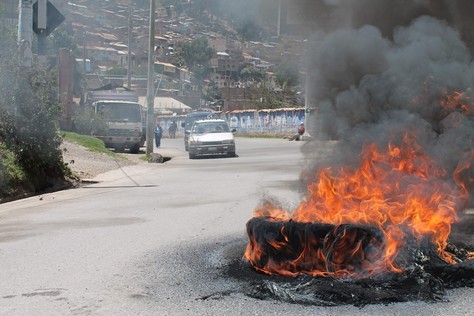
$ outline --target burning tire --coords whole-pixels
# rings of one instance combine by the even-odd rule
[[[269,217],[258,217],[250,220],[247,224],[247,231],[249,242],[245,255],[246,258],[256,270],[269,274],[295,275],[299,274],[344,276],[357,274],[362,275],[370,271],[369,267],[378,261],[383,251],[384,245],[384,240],[381,232],[376,229],[357,225],[341,225],[337,226],[329,224],[304,223],[292,221],[282,221]]]
[[[253,281],[248,288],[247,295],[261,299],[275,299],[286,302],[329,306],[349,304],[358,306],[368,304],[413,301],[413,300],[434,301],[442,300],[447,288],[474,286],[474,262],[468,250],[449,244],[448,250],[460,263],[453,265],[442,260],[433,246],[428,243],[411,247],[401,255],[402,259],[396,262],[403,265],[404,269],[397,272],[387,270],[376,275],[371,274],[382,256],[386,242],[380,230],[359,225],[338,225],[296,222],[291,220],[281,220],[266,216],[252,218],[247,224],[247,231],[249,242],[244,256],[253,269],[268,275],[263,281]],[[290,276],[295,278],[272,277],[276,274]]]

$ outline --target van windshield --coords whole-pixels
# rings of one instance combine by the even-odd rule
[[[98,103],[98,109],[99,113],[106,119],[112,121],[120,121],[137,122],[141,122],[141,109],[139,104],[121,103]]]

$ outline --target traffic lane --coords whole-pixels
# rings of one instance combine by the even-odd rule
[[[247,204],[232,200],[226,204],[218,199],[214,199],[192,204],[192,200],[180,201],[172,197],[163,201],[157,201],[156,193],[162,194],[168,191],[153,190],[148,193],[155,198],[154,208],[145,211],[129,203],[122,202],[120,208],[113,203],[108,207],[99,207],[100,203],[83,198],[82,203],[90,206],[88,211],[84,208],[73,209],[51,210],[28,216],[11,217],[2,222],[0,230],[3,235],[0,254],[1,262],[0,310],[12,315],[23,314],[30,314],[32,306],[38,313],[49,314],[55,311],[64,315],[69,309],[78,310],[83,306],[84,310],[102,314],[108,312],[119,314],[124,311],[128,311],[132,314],[155,314],[145,306],[135,309],[134,305],[147,295],[147,288],[137,282],[137,271],[147,266],[136,258],[148,258],[147,253],[155,253],[157,248],[172,249],[176,244],[215,236],[217,227],[223,234],[236,229],[243,230],[243,226],[235,223],[245,222],[245,218],[250,217],[254,202]],[[169,271],[164,271],[155,265],[154,272],[166,275]],[[128,194],[139,193],[142,189],[133,191],[127,190]],[[97,198],[107,199],[107,195],[103,195]],[[247,196],[247,200],[252,201],[252,197]],[[127,192],[120,189],[120,194]],[[248,214],[241,214],[244,209]]]
[[[280,158],[284,152],[278,149],[280,157],[276,160],[273,155],[268,153],[258,157],[246,156],[242,158],[224,158],[212,160],[192,161],[187,159],[183,160],[174,160],[167,164],[144,164],[137,166],[132,166],[102,175],[103,181],[99,183],[76,189],[52,193],[4,204],[0,213],[5,222],[9,214],[14,217],[26,217],[31,216],[55,219],[74,214],[80,214],[75,217],[85,217],[100,224],[100,216],[130,214],[131,209],[143,210],[143,214],[147,214],[147,210],[155,210],[160,206],[164,210],[176,208],[188,207],[192,208],[198,204],[209,204],[229,201],[245,201],[252,195],[257,201],[264,190],[272,187],[286,189],[290,183],[297,183],[298,167],[293,164],[279,168],[281,164],[285,165],[287,160]],[[262,147],[258,141],[250,140],[253,146]],[[84,221],[76,227],[88,226]],[[254,207],[247,207],[250,215]],[[288,155],[294,155],[291,148]],[[37,230],[41,230],[41,225],[37,225]]]
[[[193,239],[181,239],[181,243],[171,243],[169,249],[163,248],[144,259],[141,277],[137,277],[143,281],[141,288],[148,289],[142,298],[143,304],[154,304],[153,309],[164,314],[182,314],[189,313],[198,315],[223,314],[227,315],[256,314],[276,314],[287,313],[307,315],[319,314],[324,315],[342,314],[347,315],[379,315],[383,314],[398,315],[406,315],[411,313],[445,315],[468,315],[472,308],[470,297],[473,293],[472,289],[459,289],[448,291],[446,298],[449,302],[432,303],[414,302],[386,305],[372,305],[361,308],[350,306],[343,306],[330,308],[282,303],[270,300],[264,301],[245,296],[248,284],[246,277],[256,279],[251,270],[243,271],[243,279],[237,278],[229,273],[229,269],[236,266],[236,262],[240,262],[247,240],[243,230],[244,224],[251,216],[248,211],[256,206],[251,202],[236,206],[235,215],[240,213],[238,209],[247,207],[248,218],[240,215],[233,217],[226,207],[222,211],[222,220],[210,217],[208,223],[201,227],[202,232]],[[256,199],[270,193],[283,202],[294,201],[293,190],[289,190],[288,183],[295,183],[295,177],[285,177],[283,172],[275,172],[274,166],[268,165],[276,158],[263,153],[253,160],[253,166],[262,172],[259,176],[259,192]],[[243,167],[249,164],[244,153],[240,158],[225,160],[237,170],[234,175],[239,175],[245,178],[256,171],[252,169],[246,171]],[[194,162],[189,166],[189,170],[199,170],[210,174],[223,160],[217,160]],[[297,174],[299,169],[297,160],[290,154],[284,154],[286,162],[293,161],[297,163],[288,163],[283,170]],[[205,209],[198,207],[194,211],[207,215]],[[183,200],[178,206],[189,206],[189,201]],[[252,193],[248,192],[250,200],[255,201]],[[200,187],[205,184],[198,181]],[[242,168],[235,168],[239,164]],[[237,226],[230,223],[235,222]]]
[[[147,296],[158,303],[157,310],[164,313],[172,311],[177,314],[189,313],[206,315],[213,314],[240,315],[245,314],[276,314],[287,313],[307,315],[319,314],[324,315],[333,315],[337,314],[350,315],[379,315],[383,314],[398,315],[404,315],[415,313],[422,315],[463,315],[470,314],[472,310],[472,304],[469,299],[473,293],[473,289],[457,289],[448,291],[445,297],[447,302],[432,303],[420,302],[413,302],[384,305],[372,305],[361,308],[350,306],[330,307],[304,306],[277,302],[272,300],[264,301],[251,298],[245,295],[249,285],[248,280],[258,278],[251,270],[235,271],[242,274],[242,278],[235,277],[235,273],[229,275],[229,269],[238,265],[242,257],[247,240],[245,234],[232,236],[229,232],[211,242],[212,236],[172,247],[171,251],[164,250],[154,257],[153,262],[144,266],[159,267],[160,271],[169,271],[166,277],[154,273],[154,269],[144,271],[144,280],[153,280],[152,284],[147,282],[145,287],[151,289]],[[278,187],[275,183],[269,182],[264,185]],[[284,200],[284,195],[277,195]],[[179,273],[172,272],[176,269]],[[259,157],[265,160],[264,156]]]
[[[172,315],[188,313],[199,315],[220,314],[279,314],[283,312],[298,314],[402,314],[415,311],[422,315],[424,311],[441,315],[449,313],[455,315],[469,311],[471,291],[448,291],[448,305],[419,303],[393,304],[389,306],[367,306],[361,310],[350,306],[333,308],[325,308],[256,300],[245,295],[242,281],[226,274],[228,260],[240,260],[246,243],[245,222],[252,217],[252,211],[264,193],[273,194],[283,201],[293,200],[295,191],[286,187],[286,183],[295,183],[298,176],[298,168],[295,164],[293,150],[281,150],[280,156],[263,153],[253,157],[245,151],[240,158],[207,159],[201,161],[177,160],[154,171],[154,166],[133,173],[132,181],[150,184],[146,187],[133,187],[133,182],[123,175],[117,187],[104,189],[117,184],[115,180],[106,184],[99,184],[86,189],[90,196],[81,193],[80,201],[67,200],[65,205],[58,206],[60,199],[53,200],[39,212],[49,216],[35,219],[27,218],[23,224],[41,228],[42,234],[35,237],[2,244],[3,254],[12,254],[17,250],[22,252],[22,260],[1,262],[11,265],[11,269],[2,269],[4,284],[14,284],[11,291],[2,290],[0,297],[7,297],[0,306],[17,307],[17,311],[55,311],[64,313],[72,310],[79,313],[119,314],[125,312],[145,315],[168,314]],[[59,221],[62,215],[66,222],[87,223],[78,229],[69,229]],[[205,192],[212,192],[215,198],[199,199]],[[118,218],[123,221],[110,221],[112,225],[105,227],[107,219]],[[225,183],[216,181],[216,175],[224,175]],[[58,225],[38,225],[38,222],[56,222]],[[102,221],[104,227],[94,227],[93,223]],[[127,219],[140,218],[127,225]],[[38,267],[27,266],[33,260]],[[130,194],[134,199],[123,199]],[[91,221],[86,222],[79,213]],[[59,239],[65,242],[56,246]]]
[[[59,192],[6,205],[7,210],[3,210],[1,232],[3,237],[0,265],[2,283],[0,297],[5,298],[0,304],[0,309],[11,314],[29,314],[33,309],[40,313],[53,313],[63,314],[70,310],[112,313],[127,310],[138,313],[149,313],[148,306],[134,307],[147,292],[135,279],[143,264],[135,259],[158,249],[173,249],[174,244],[187,241],[243,232],[246,219],[250,217],[259,197],[255,184],[266,185],[260,181],[263,172],[251,168],[252,164],[229,166],[230,161],[238,164],[238,160],[202,160],[196,164],[185,160],[165,165],[146,164],[120,170],[121,177],[112,176],[112,180],[75,190]],[[282,177],[283,172],[273,172],[269,169],[265,178],[273,182],[272,175]],[[290,173],[289,177],[293,179],[298,176]],[[287,160],[275,160],[279,164]]]

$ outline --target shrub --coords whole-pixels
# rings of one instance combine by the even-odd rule
[[[90,109],[84,108],[83,109],[79,109],[74,113],[73,118],[73,128],[74,132],[84,135],[103,135],[107,129],[107,124],[105,120],[100,116]]]
[[[19,66],[18,60],[13,57],[14,52],[0,51],[0,141],[15,157],[19,165],[37,192],[41,191],[54,185],[59,180],[64,179],[68,171],[62,159],[62,154],[59,146],[62,140],[58,134],[59,121],[61,109],[57,99],[56,71],[36,66],[30,69]]]
[[[0,143],[0,201],[2,197],[3,198],[18,195],[25,186],[28,187],[27,179],[26,175],[20,165],[16,162],[15,156],[12,152],[8,150],[4,144]]]

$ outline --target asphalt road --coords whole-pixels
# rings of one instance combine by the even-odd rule
[[[245,224],[252,216],[253,210],[262,199],[274,199],[291,208],[299,202],[299,175],[305,163],[300,152],[303,142],[292,142],[276,139],[255,139],[237,138],[237,157],[189,160],[183,148],[182,139],[164,140],[159,152],[173,158],[165,164],[138,164],[97,176],[98,183],[78,188],[0,205],[0,315],[292,315],[473,315],[474,305],[472,298],[474,290],[465,288],[448,291],[444,301],[437,303],[414,302],[385,305],[322,307],[283,303],[272,300],[257,300],[246,295],[246,287],[256,275],[240,263],[246,242]]]

